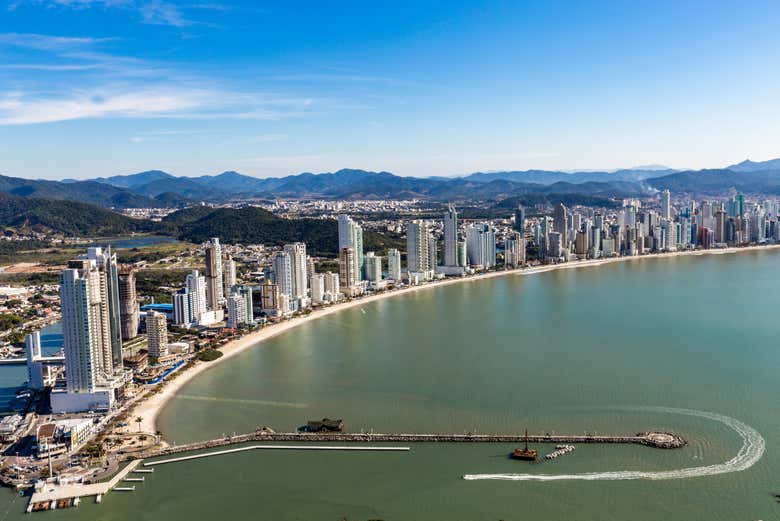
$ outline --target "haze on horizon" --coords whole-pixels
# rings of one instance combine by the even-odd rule
[[[169,0],[13,0],[0,7],[0,174],[36,178],[87,178],[161,169],[176,175],[200,175],[232,170],[259,177],[360,168],[422,177],[459,175],[475,171],[542,169],[571,170],[627,168],[642,164],[715,169],[749,158],[758,161],[779,157],[780,104],[775,91],[780,79],[780,4],[773,2],[655,2],[644,6],[628,2],[579,3],[432,2],[325,5],[316,1],[296,4],[235,1],[196,4]]]

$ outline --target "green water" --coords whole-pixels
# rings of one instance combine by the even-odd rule
[[[303,453],[256,451],[162,466],[133,494],[110,494],[99,507],[86,502],[78,510],[46,513],[47,519],[150,520],[234,519],[315,520],[500,520],[750,520],[779,518],[780,507],[769,494],[780,489],[778,390],[778,305],[780,300],[779,253],[766,251],[733,255],[648,259],[599,267],[469,282],[373,303],[300,326],[199,376],[163,411],[159,426],[169,440],[181,443],[266,425],[288,431],[312,418],[343,417],[349,430],[440,432],[568,432],[631,433],[652,429],[675,430],[690,439],[687,448],[672,451],[630,446],[578,446],[573,454],[535,465],[506,459],[512,445],[413,445],[409,453]],[[667,407],[713,412],[745,422],[766,439],[766,453],[748,470],[694,478],[657,480],[463,481],[464,474],[524,473],[552,475],[618,471],[660,471],[720,464],[736,456],[745,441],[730,425],[707,418],[648,408]],[[8,519],[19,517],[25,502],[19,500],[9,506]]]

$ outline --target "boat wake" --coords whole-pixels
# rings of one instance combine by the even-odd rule
[[[662,480],[694,478],[743,471],[751,467],[761,459],[765,450],[765,441],[759,432],[748,425],[728,416],[710,412],[685,409],[658,407],[649,407],[642,409],[655,412],[681,414],[703,418],[722,423],[737,432],[742,439],[743,443],[737,454],[726,462],[705,466],[685,468],[665,471],[615,471],[569,474],[468,474],[462,477],[466,480],[547,481],[574,480],[594,481],[599,480]]]

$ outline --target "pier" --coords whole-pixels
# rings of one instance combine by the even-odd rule
[[[121,481],[137,467],[141,460],[136,459],[132,461],[107,482],[89,484],[77,483],[60,484],[47,482],[33,493],[28,504],[27,512],[33,512],[73,506],[77,506],[82,497],[95,496],[97,503],[101,502],[103,496],[111,490],[128,491],[136,487],[116,487]]]

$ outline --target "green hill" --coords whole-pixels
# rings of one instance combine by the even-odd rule
[[[60,233],[70,236],[86,236],[119,235],[141,232],[154,232],[158,227],[156,223],[127,217],[118,213],[91,204],[69,201],[16,196],[0,193],[0,227],[21,230]]]

